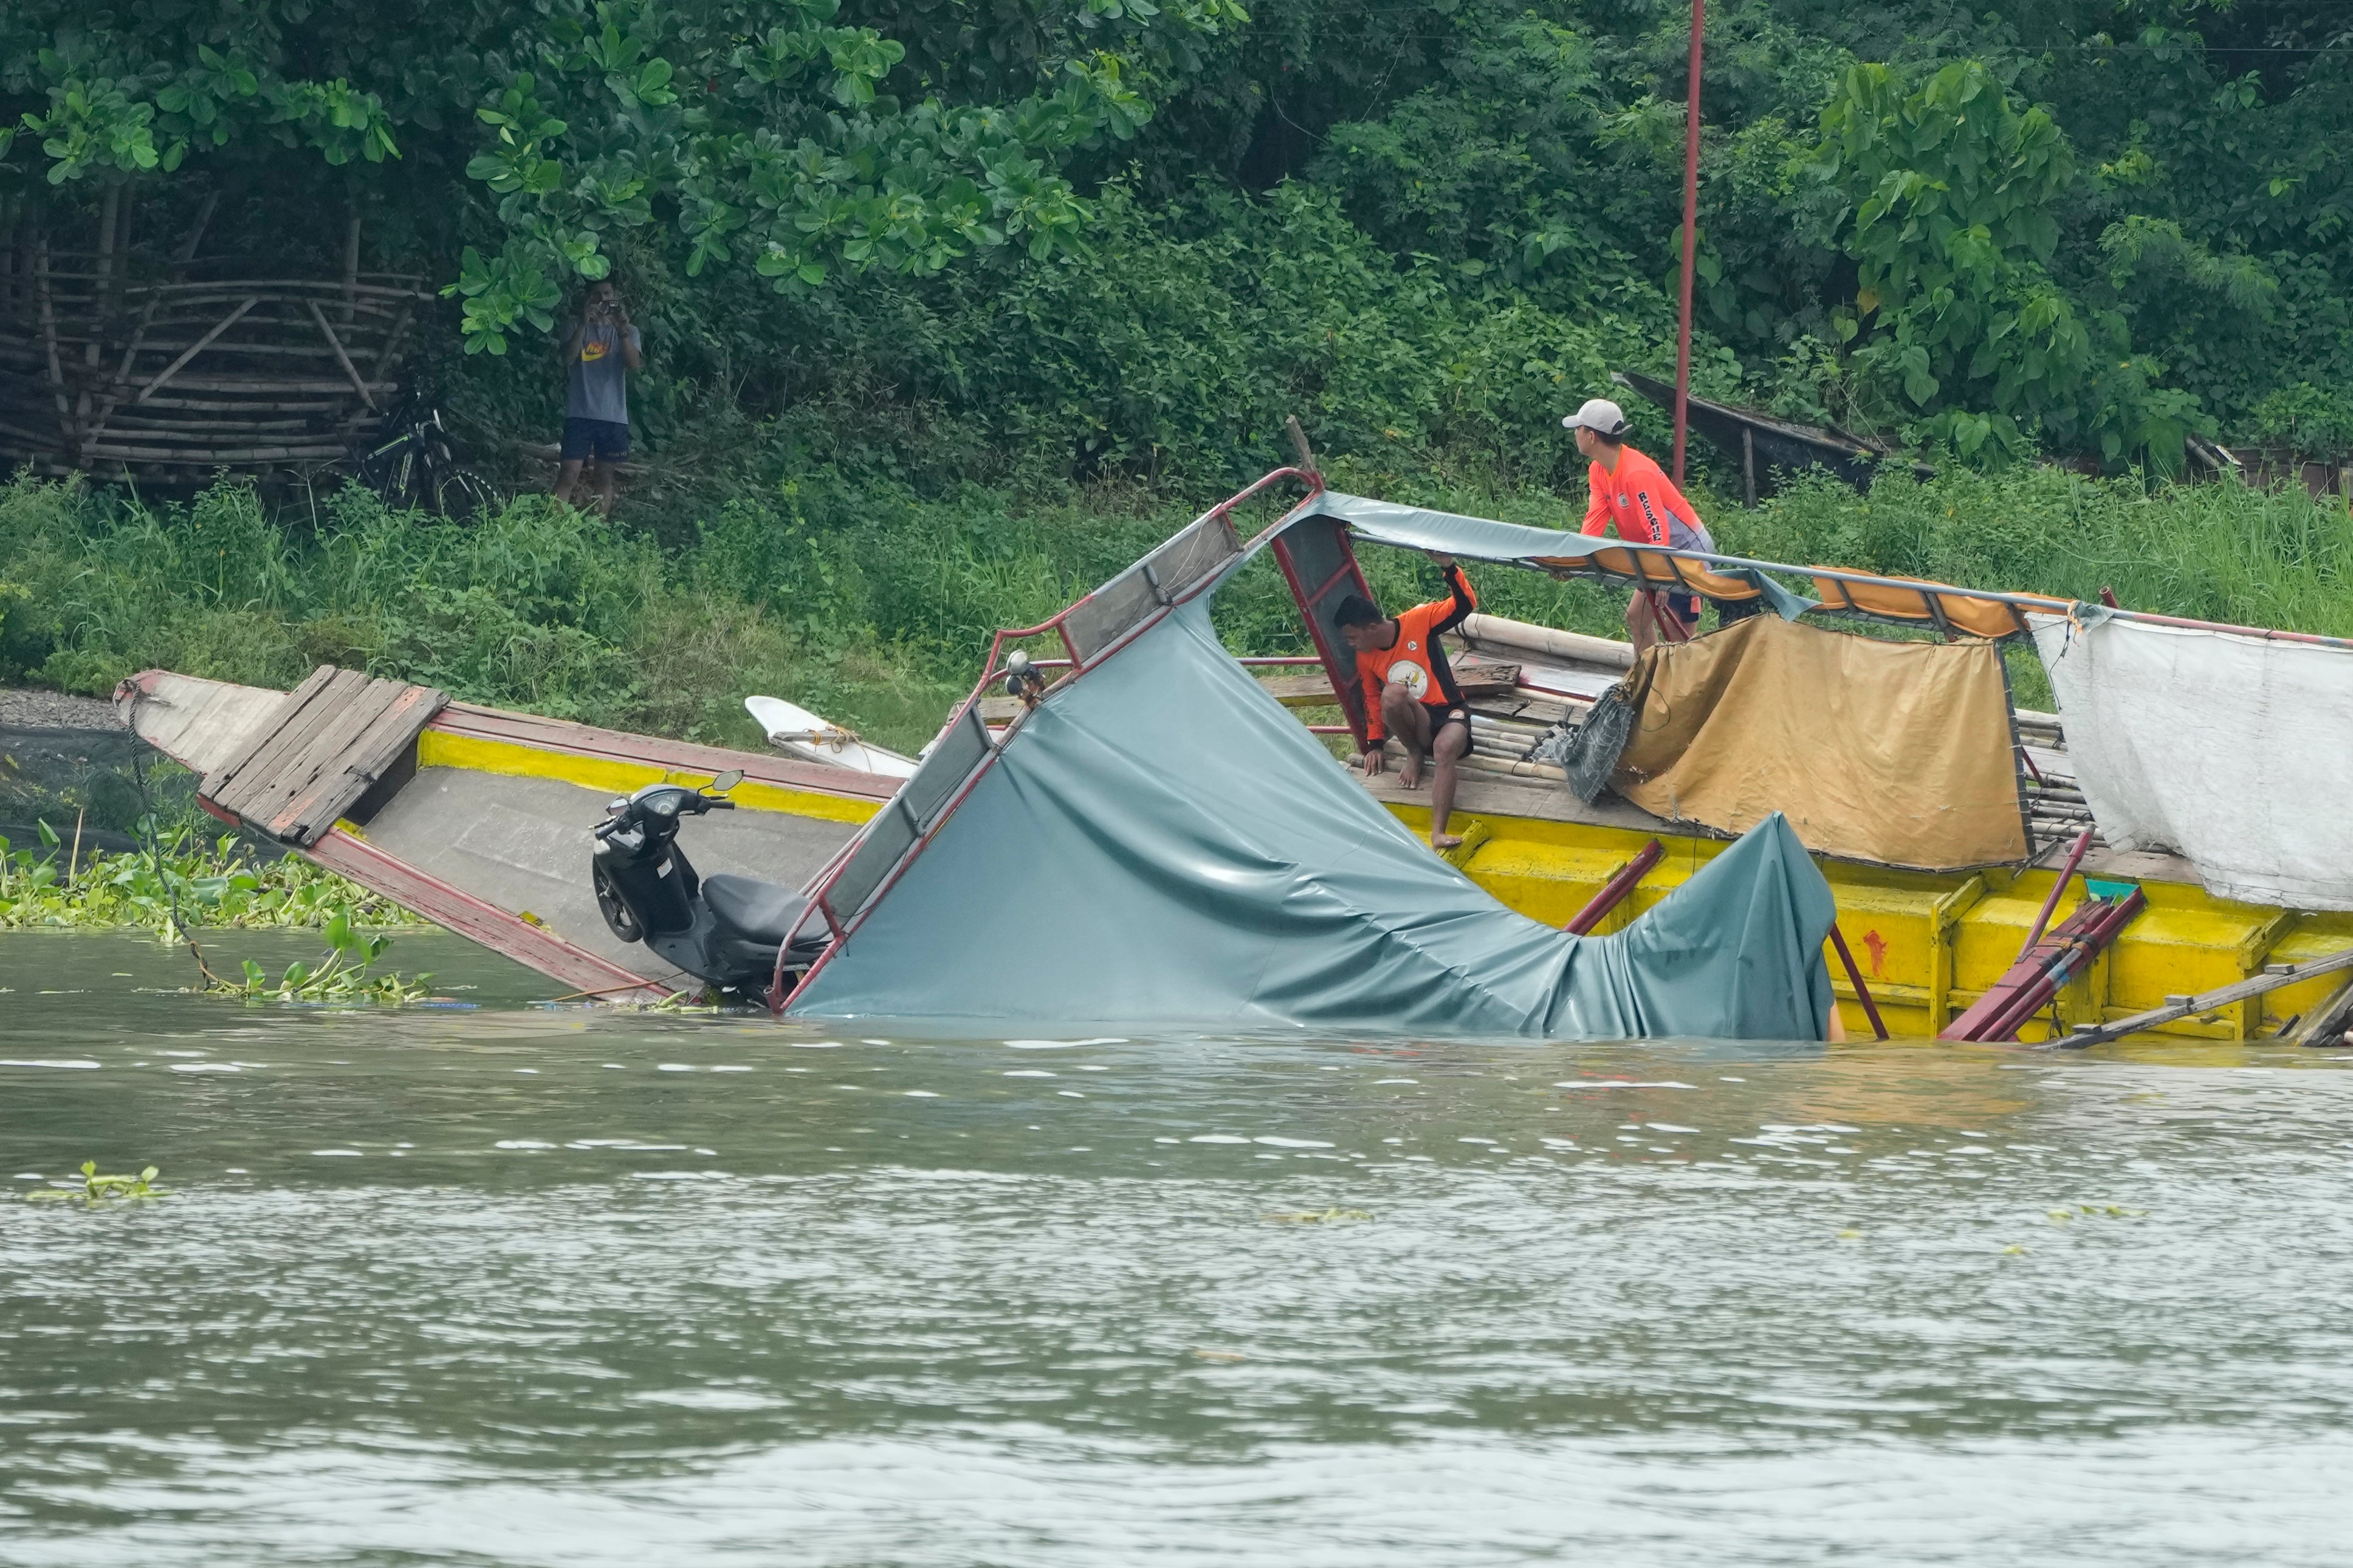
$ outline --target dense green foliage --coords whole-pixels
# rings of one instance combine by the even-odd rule
[[[141,203],[142,244],[171,239],[209,191],[227,196],[208,246],[331,264],[348,214],[365,218],[372,265],[410,269],[454,290],[446,344],[501,350],[541,340],[568,282],[619,268],[649,340],[639,419],[705,501],[818,470],[899,479],[938,496],[970,479],[1037,490],[1107,475],[1213,489],[1274,457],[1286,412],[1375,469],[1556,482],[1575,474],[1552,418],[1617,369],[1670,363],[1686,14],[1655,1],[1032,0],[987,6],[927,0],[418,0],[355,7],[289,0],[25,0],[0,10],[0,221],[69,228],[114,184]],[[2190,429],[2334,453],[2353,438],[2353,257],[2346,250],[2348,20],[2326,0],[2005,0],[1972,10],[1933,0],[1743,0],[1710,9],[1700,248],[1703,384],[1990,461],[2051,449],[2170,470]],[[483,435],[543,437],[557,394],[543,363],[474,356],[450,389]]]

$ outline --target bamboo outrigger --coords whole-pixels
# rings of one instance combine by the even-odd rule
[[[924,828],[881,842],[859,831],[902,792],[896,778],[484,710],[394,687],[330,703],[335,671],[290,696],[153,671],[123,684],[117,702],[136,732],[204,774],[208,806],[586,994],[645,1000],[687,984],[647,951],[613,941],[597,919],[586,876],[587,830],[608,795],[657,781],[701,784],[731,768],[747,774],[733,816],[710,821],[703,856],[805,890],[810,920],[851,931],[869,902],[961,797],[934,780]],[[2247,1042],[2343,1014],[2346,972],[2323,961],[2353,949],[2353,917],[2216,898],[2179,857],[2106,847],[2073,774],[2065,728],[2056,715],[2017,710],[2011,730],[2024,853],[2014,861],[1938,871],[1819,856],[1853,970],[1835,986],[1851,1032],[1882,1020],[1898,1037],[1936,1038],[1998,988],[2082,876],[2132,889],[2133,909],[2052,974],[2048,992],[2001,1037],[2033,1042],[2128,1022],[2151,1037]],[[1730,834],[1657,816],[1612,795],[1587,804],[1565,788],[1562,767],[1533,757],[1538,741],[1575,726],[1635,663],[1626,645],[1485,616],[1464,624],[1461,652],[1485,659],[1468,693],[1479,740],[1456,798],[1457,866],[1510,908],[1558,928],[1584,912],[1597,934],[1625,928],[1729,847]],[[1342,512],[1378,508],[1329,494],[1305,461],[1228,499],[1153,555],[1044,624],[998,635],[981,681],[943,735],[1023,722],[1028,702],[993,696],[1014,652],[1053,638],[1029,668],[1060,682],[1083,674],[1168,600],[1170,571],[1200,581],[1190,542],[1221,535],[1233,560],[1231,520],[1243,503],[1289,487],[1307,498],[1260,537],[1293,585],[1317,647],[1267,672],[1277,701],[1339,716],[1316,727],[1363,744],[1362,698],[1327,623],[1340,595],[1363,591],[1356,542],[1418,542],[1406,508],[1397,527],[1353,527]],[[2017,636],[2030,616],[2068,608],[2047,599],[1508,530],[1519,542],[1487,558],[1641,588],[1670,584],[1796,607],[1784,576],[1812,582],[1833,609],[1919,626],[1942,638]],[[1428,808],[1392,774],[1362,784],[1398,819],[1426,827]],[[2079,843],[2081,866],[2052,869],[2053,850]],[[1606,887],[1622,899],[1596,919],[1588,910]],[[994,741],[955,741],[984,759]],[[2173,1005],[2211,994],[2212,1006]]]

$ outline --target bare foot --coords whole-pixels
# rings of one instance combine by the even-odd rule
[[[1460,835],[1450,833],[1433,833],[1430,840],[1433,849],[1444,850],[1461,847],[1464,841],[1463,837]]]
[[[1421,758],[1409,750],[1399,765],[1399,781],[1402,786],[1409,789],[1419,787]]]

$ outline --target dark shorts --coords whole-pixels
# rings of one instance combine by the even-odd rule
[[[1475,748],[1475,731],[1470,722],[1469,710],[1465,705],[1424,704],[1430,723],[1430,740],[1432,753],[1440,734],[1448,725],[1460,725],[1464,731],[1465,746],[1462,755],[1469,756]]]
[[[600,461],[619,461],[628,457],[629,427],[626,422],[605,421],[568,416],[564,422],[560,458],[565,461],[583,461],[592,457]]]
[[[1688,626],[1695,626],[1701,614],[1701,597],[1695,593],[1683,593],[1667,592],[1660,595],[1667,609]]]

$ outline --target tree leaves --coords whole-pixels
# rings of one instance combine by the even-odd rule
[[[1966,456],[2019,455],[2041,437],[2092,438],[2110,458],[2130,451],[2178,465],[2183,434],[2197,422],[2195,400],[2151,389],[2146,362],[2136,371],[2120,319],[2086,316],[2047,270],[2060,235],[2052,210],[2075,183],[2074,154],[2046,110],[2019,104],[1982,63],[1963,59],[1915,81],[1882,64],[1852,66],[1820,120],[1820,138],[1807,172],[1847,195],[1851,211],[1835,230],[1838,244],[1857,263],[1856,317],[1837,320],[1839,334],[1854,341],[1856,367],[1894,385],[1926,419],[1928,431]],[[2137,228],[2119,237],[2115,254],[2139,257],[2166,237]]]

